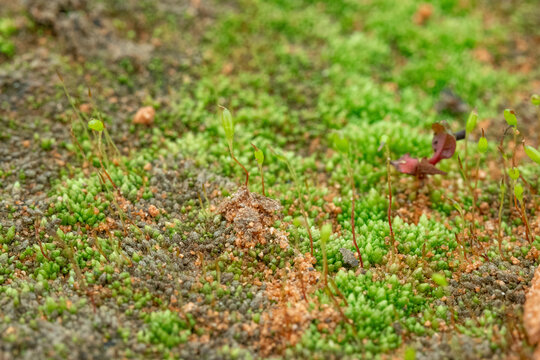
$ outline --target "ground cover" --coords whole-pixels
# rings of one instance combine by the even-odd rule
[[[368,358],[443,359],[531,358],[535,347],[523,323],[524,304],[538,261],[540,220],[538,198],[540,165],[534,162],[539,144],[540,109],[533,94],[540,92],[538,53],[540,13],[535,1],[493,2],[471,1],[314,1],[125,1],[29,0],[0,8],[0,358],[70,358]]]

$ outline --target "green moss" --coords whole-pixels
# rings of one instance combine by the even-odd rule
[[[179,344],[187,341],[188,337],[191,333],[191,329],[194,322],[193,318],[188,315],[189,319],[181,319],[179,315],[169,310],[168,310],[149,313],[146,320],[146,327],[137,334],[138,341],[160,345],[165,348],[171,348]]]

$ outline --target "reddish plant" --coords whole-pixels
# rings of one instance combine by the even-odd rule
[[[462,132],[455,134],[451,131],[446,123],[434,123],[432,127],[434,134],[432,142],[433,155],[430,159],[424,158],[421,159],[413,158],[408,154],[403,155],[400,159],[391,162],[399,172],[416,176],[418,178],[424,178],[428,175],[433,175],[438,174],[445,175],[446,173],[434,166],[441,161],[441,160],[451,158],[455,152],[456,148],[456,142],[464,137],[463,136]]]

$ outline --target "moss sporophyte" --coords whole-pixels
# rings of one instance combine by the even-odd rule
[[[243,170],[246,176],[245,181],[245,187],[249,190],[249,173],[245,167],[241,164],[235,156],[233,151],[234,137],[234,126],[235,128],[234,121],[232,115],[228,109],[220,105],[220,114],[221,124],[225,134],[228,145],[229,151],[231,157]]]

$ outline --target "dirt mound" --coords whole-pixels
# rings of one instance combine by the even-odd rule
[[[266,236],[274,232],[272,225],[279,217],[276,213],[281,210],[281,206],[279,202],[255,193],[251,193],[246,187],[242,187],[234,194],[230,197],[224,200],[217,208],[217,212],[225,217],[228,221],[233,223],[237,236],[236,245],[249,248],[254,246],[258,242],[265,244],[267,241]]]

